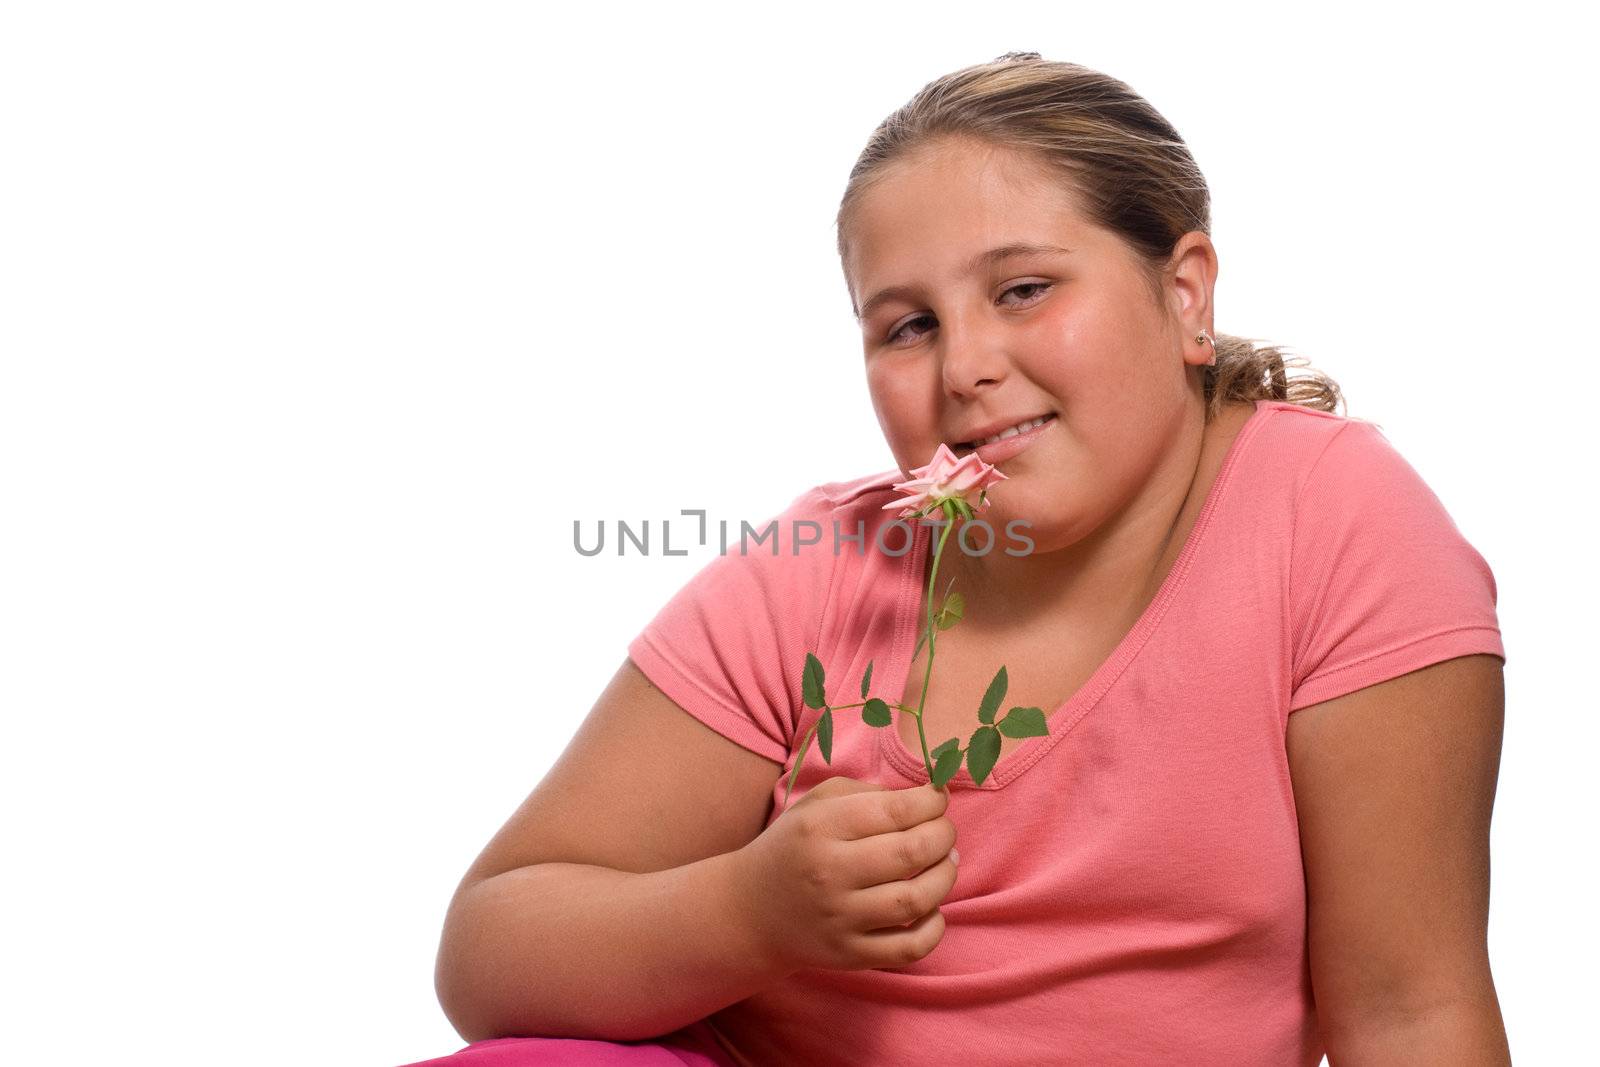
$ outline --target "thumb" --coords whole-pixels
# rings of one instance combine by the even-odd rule
[[[876,783],[851,778],[847,776],[832,776],[819,783],[808,792],[806,796],[818,796],[822,797],[841,796],[864,791],[880,791],[886,788]]]

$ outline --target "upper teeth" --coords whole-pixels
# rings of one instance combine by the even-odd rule
[[[972,442],[973,447],[977,447],[1013,436],[1043,424],[1051,418],[1048,414],[1011,427],[995,435]]]

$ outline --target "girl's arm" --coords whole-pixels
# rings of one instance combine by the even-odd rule
[[[1342,1067],[1403,1062],[1485,1066],[1511,1064],[1487,951],[1490,825],[1500,754],[1504,712],[1503,660],[1483,653],[1456,657],[1291,713],[1286,739],[1306,872],[1310,968],[1319,1021],[1331,1064]]]
[[[662,871],[642,874],[574,863],[544,863],[505,872],[470,886],[451,906],[440,956],[437,991],[446,1014],[464,1040],[471,1042],[502,1036],[574,1037],[622,1041],[656,1038],[687,1025],[756,992],[781,975],[759,956],[759,946],[735,917],[739,905],[731,853]]]
[[[762,834],[783,765],[736,744],[683,711],[626,659],[560,758],[468,870],[449,907],[441,940],[434,984],[443,1009],[463,1038],[472,1041],[501,1036],[537,1036],[635,1040],[660,1037],[738,1001],[783,976],[763,959],[748,898],[736,887],[743,847]]]

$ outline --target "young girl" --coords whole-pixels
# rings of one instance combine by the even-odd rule
[[[1400,1062],[1422,1045],[1442,1062],[1510,1063],[1486,951],[1488,836],[1504,706],[1494,577],[1428,487],[1373,423],[1336,414],[1338,386],[1317,373],[1289,381],[1282,352],[1214,331],[1217,265],[1205,182],[1179,134],[1126,84],[1081,67],[1016,53],[937,79],[877,129],[850,175],[838,216],[839,250],[862,340],[870,396],[899,469],[814,486],[776,516],[777,541],[713,558],[650,622],[565,753],[465,876],[446,921],[437,975],[442,1006],[470,1046],[427,1064],[721,1064],[788,1065],[1291,1064]],[[994,531],[1024,530],[1032,548],[980,535],[941,557],[936,604],[951,587],[964,594],[965,617],[936,638],[936,666],[923,693],[933,526],[913,523],[910,550],[894,532],[896,489],[943,444],[1001,470],[982,517]],[[973,734],[980,700],[999,666],[1009,669],[1005,704],[1043,708],[1049,734],[1006,741],[992,773],[930,784],[923,747]],[[869,662],[871,694],[903,708],[885,728],[839,710],[828,763],[813,742],[786,803],[788,777],[821,711],[801,699],[807,652],[825,665],[828,705],[857,704]]]

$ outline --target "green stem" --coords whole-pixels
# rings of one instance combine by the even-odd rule
[[[916,714],[919,740],[926,768],[931,782],[933,775],[933,769],[925,734],[923,714],[935,652],[935,628],[933,622],[934,609],[933,600],[937,574],[945,543],[954,525],[954,517],[951,513],[952,505],[946,500],[942,506],[945,516],[948,521],[941,533],[933,558],[927,590],[927,648],[928,654],[923,683],[919,698]]]

